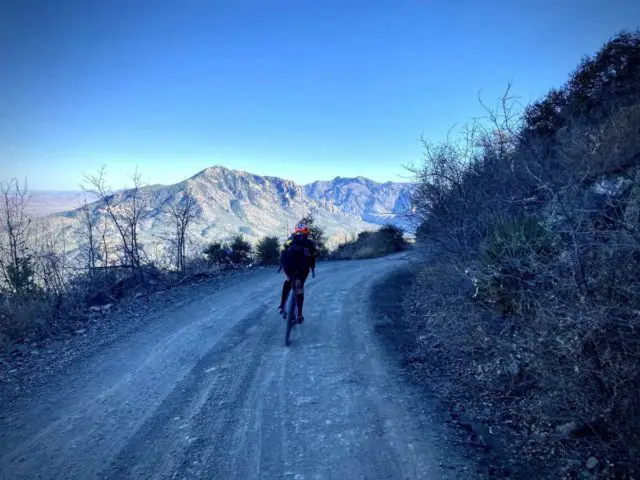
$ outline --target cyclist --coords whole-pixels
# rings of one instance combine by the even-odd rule
[[[316,254],[316,248],[315,244],[309,237],[309,229],[307,225],[303,224],[298,224],[293,233],[283,245],[281,251],[279,273],[283,268],[286,278],[283,285],[281,300],[278,310],[283,315],[286,300],[292,287],[291,282],[293,276],[295,273],[298,281],[295,286],[295,290],[297,305],[297,319],[298,323],[302,324],[304,320],[303,314],[304,294],[304,284],[310,272],[315,278]]]

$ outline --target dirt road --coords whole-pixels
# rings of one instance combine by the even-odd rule
[[[232,283],[213,294],[178,299],[151,322],[52,377],[48,383],[25,393],[18,403],[2,406],[0,478],[84,479],[99,478],[146,479],[210,478],[215,479],[381,479],[459,478],[459,474],[445,468],[453,455],[441,444],[425,404],[398,379],[393,362],[377,337],[370,302],[371,286],[387,273],[412,261],[405,254],[374,260],[321,264],[307,286],[306,323],[293,332],[293,343],[289,348],[283,347],[284,323],[274,311],[282,277],[269,270],[258,272],[242,282]]]

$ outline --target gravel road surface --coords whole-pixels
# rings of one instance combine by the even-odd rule
[[[442,425],[435,425],[425,402],[399,379],[394,362],[376,334],[376,322],[371,305],[371,287],[388,273],[411,262],[409,253],[371,260],[319,264],[316,279],[308,279],[304,325],[294,328],[291,347],[283,347],[285,326],[275,309],[283,277],[267,269],[228,283],[211,294],[189,295],[186,289],[166,307],[154,313],[154,318],[70,365],[12,400],[0,393],[0,442],[0,479],[172,479],[195,478],[230,479],[384,479],[461,478],[460,464],[442,441]],[[171,290],[163,295],[179,295]]]

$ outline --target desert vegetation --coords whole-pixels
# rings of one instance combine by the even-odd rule
[[[563,87],[553,89],[539,101],[523,107],[508,89],[496,108],[486,108],[488,121],[470,123],[461,136],[438,143],[424,142],[425,160],[411,167],[418,184],[413,199],[418,235],[427,264],[418,275],[405,304],[415,340],[411,357],[418,373],[437,386],[454,409],[463,410],[476,422],[484,423],[516,461],[545,478],[636,478],[640,453],[640,49],[640,32],[622,32],[607,42],[597,54],[583,59]]]
[[[279,263],[280,255],[280,239],[276,236],[268,236],[261,239],[256,246],[257,259],[264,265],[276,265]]]
[[[206,246],[203,253],[210,265],[243,265],[255,263],[265,266],[278,264],[280,259],[281,241],[278,236],[266,236],[260,239],[254,247],[241,235],[237,235],[227,242],[215,241]],[[308,213],[297,223],[305,223],[309,228],[310,232],[309,236],[316,244],[318,258],[323,259],[327,257],[329,252],[323,227],[317,223],[312,213]]]
[[[392,224],[385,224],[376,231],[365,231],[353,236],[350,240],[344,242],[337,246],[335,250],[331,253],[331,258],[335,260],[348,260],[373,258],[405,250],[408,246],[402,229]]]
[[[76,211],[81,227],[80,239],[76,238],[72,253],[65,236],[65,229],[48,218],[37,218],[30,213],[28,186],[13,179],[3,184],[0,196],[0,346],[12,348],[29,340],[38,340],[60,331],[79,328],[89,312],[111,308],[120,299],[130,296],[146,296],[150,291],[167,288],[193,280],[220,275],[257,264],[266,266],[278,264],[281,240],[275,236],[268,236],[259,240],[255,246],[239,233],[224,241],[212,242],[204,247],[195,243],[189,233],[200,207],[194,195],[185,191],[158,206],[153,207],[139,171],[131,177],[134,186],[122,191],[113,191],[106,182],[106,171],[103,167],[97,173],[85,176],[84,188],[96,201],[91,204],[86,202]],[[165,225],[167,234],[143,241],[141,234],[146,222],[159,220]],[[300,220],[309,224],[322,254],[326,255],[324,231],[310,214]]]

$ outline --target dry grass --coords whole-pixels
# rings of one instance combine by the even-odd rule
[[[630,325],[614,327],[596,314],[574,310],[575,317],[559,318],[552,312],[518,320],[498,313],[472,297],[473,283],[449,263],[434,263],[422,270],[406,300],[407,320],[415,337],[414,350],[409,354],[420,377],[455,409],[464,410],[469,417],[485,426],[509,448],[511,457],[503,459],[507,465],[511,459],[540,473],[542,478],[563,478],[564,473],[582,470],[588,458],[595,455],[600,461],[599,473],[604,477],[628,478],[635,467],[633,462],[639,453],[637,424],[632,420],[638,418],[638,366],[640,362],[640,341],[628,339]]]

